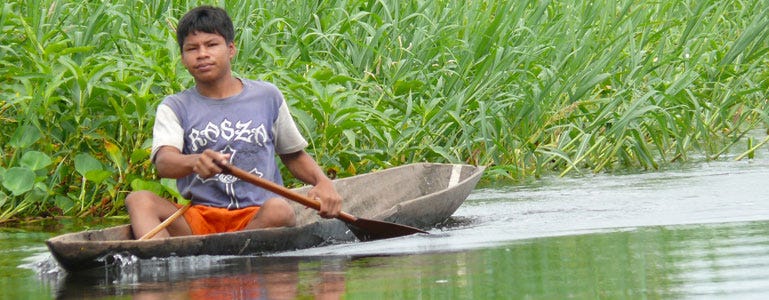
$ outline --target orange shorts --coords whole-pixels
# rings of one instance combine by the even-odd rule
[[[200,235],[215,233],[237,231],[244,229],[257,213],[260,207],[256,206],[235,210],[231,210],[224,208],[219,208],[201,205],[192,205],[183,215],[186,221],[191,229],[193,234]],[[178,207],[183,207],[179,204],[174,204]]]

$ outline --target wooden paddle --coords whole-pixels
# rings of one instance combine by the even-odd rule
[[[362,241],[383,239],[427,232],[416,228],[389,222],[360,218],[356,217],[345,212],[341,212],[337,218],[345,222],[357,238]],[[320,202],[293,191],[287,188],[231,165],[226,165],[217,163],[224,172],[289,199],[316,210],[320,210]]]
[[[149,232],[144,235],[137,240],[145,240],[150,239],[156,235],[159,232],[166,228],[180,216],[184,214],[190,207],[190,204],[186,204],[165,220]]]

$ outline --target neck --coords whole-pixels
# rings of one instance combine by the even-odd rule
[[[227,76],[227,77],[217,81],[213,82],[196,82],[197,87],[197,91],[202,95],[209,98],[216,99],[221,99],[233,96],[241,92],[243,87],[242,82],[238,79],[231,76]]]

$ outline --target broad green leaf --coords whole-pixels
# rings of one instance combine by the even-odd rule
[[[45,199],[48,195],[50,195],[51,190],[45,182],[38,181],[34,183],[34,186],[32,190],[29,194],[34,196],[37,197],[36,201],[41,201]]]
[[[100,162],[88,153],[81,153],[75,156],[75,166],[76,170],[80,175],[85,176],[89,171],[98,170],[102,170],[103,166]]]
[[[162,194],[164,190],[163,186],[160,182],[156,181],[150,181],[136,178],[138,179],[131,181],[131,187],[133,191],[146,190],[151,191],[157,194]]]
[[[7,189],[12,192],[13,196],[17,196],[29,191],[33,188],[35,180],[35,175],[33,171],[28,168],[18,167],[14,167],[7,170],[3,177],[2,185]]]
[[[35,151],[29,151],[24,153],[19,163],[21,166],[29,168],[34,171],[42,169],[50,165],[52,162],[51,158],[43,152]]]
[[[28,147],[36,142],[41,138],[41,134],[37,128],[33,126],[26,125],[17,128],[10,140],[8,144],[17,149],[22,149]]]
[[[179,201],[186,200],[184,197],[182,197],[177,188],[175,179],[166,178],[162,178],[160,181],[163,186],[165,187],[165,191],[171,195]]]
[[[131,181],[131,188],[136,191],[141,190],[146,190],[151,191],[159,195],[168,194],[179,202],[183,202],[188,201],[183,198],[177,190],[176,185],[176,179],[163,178],[159,181],[151,181],[137,178]]]
[[[141,163],[145,160],[149,158],[151,152],[149,148],[143,148],[139,149],[135,149],[131,154],[130,158],[132,163],[136,164],[140,164]]]
[[[70,210],[75,206],[75,202],[71,199],[68,197],[60,195],[58,195],[54,197],[54,202],[55,206],[59,208],[63,211],[66,212]]]
[[[106,179],[113,175],[111,172],[104,170],[91,170],[87,172],[86,172],[84,176],[88,180],[92,181],[98,184],[103,182]]]

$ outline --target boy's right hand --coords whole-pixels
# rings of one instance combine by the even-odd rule
[[[225,154],[208,149],[201,153],[198,157],[192,170],[202,178],[208,178],[214,175],[221,173],[223,170],[219,167],[215,161],[219,162],[221,164],[225,165],[229,164],[230,154]]]

